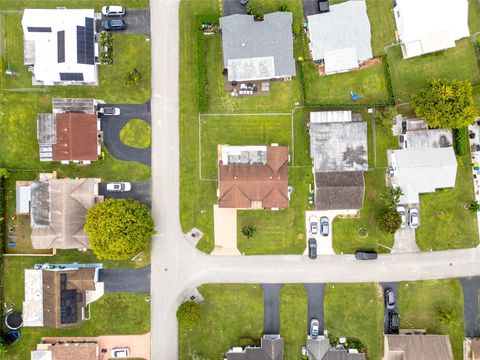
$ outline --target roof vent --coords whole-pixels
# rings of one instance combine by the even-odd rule
[[[237,178],[237,176],[234,176],[235,181]]]
[[[246,47],[246,43],[244,42],[242,42],[241,46],[244,47]]]

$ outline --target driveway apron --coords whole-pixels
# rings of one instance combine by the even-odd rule
[[[264,291],[264,334],[280,334],[279,306],[280,291],[283,285],[284,284],[261,284]]]
[[[480,337],[480,326],[478,296],[478,290],[480,281],[480,277],[469,277],[467,278],[462,278],[460,279],[463,291],[464,305],[464,332],[466,337]]]
[[[309,332],[310,323],[312,319],[317,319],[319,322],[319,333],[323,335],[324,329],[324,297],[325,283],[309,283],[304,285],[307,291],[308,301],[307,326],[307,335]]]
[[[398,283],[396,282],[383,282],[381,283],[383,295],[382,293],[382,295],[384,311],[384,331],[385,335],[390,333],[389,326],[389,313],[393,312],[397,312],[398,314]],[[396,299],[394,309],[390,310],[386,308],[385,297],[385,289],[386,289],[388,288],[392,289],[395,293]],[[399,318],[401,319],[401,314],[399,314]]]
[[[114,192],[106,190],[106,183],[99,183],[99,195],[103,195],[105,199],[111,198],[118,199],[133,199],[141,202],[145,204],[151,208],[151,182],[152,181],[148,180],[144,182],[131,183],[131,191],[125,192]]]
[[[104,282],[105,292],[128,292],[143,293],[150,294],[150,265],[142,268],[117,268],[99,269],[99,281]]]

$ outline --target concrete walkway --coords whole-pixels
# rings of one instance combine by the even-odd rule
[[[400,253],[419,252],[420,250],[416,242],[416,234],[415,229],[410,229],[412,228],[408,227],[398,229],[394,235],[394,244],[392,249],[392,253]]]
[[[218,205],[214,205],[214,231],[215,247],[211,254],[212,255],[241,255],[240,251],[237,248],[237,210],[228,208],[219,208]]]

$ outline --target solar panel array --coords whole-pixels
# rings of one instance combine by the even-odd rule
[[[58,63],[62,63],[65,62],[65,31],[58,31],[57,34],[57,58]]]
[[[61,81],[84,81],[83,73],[60,73],[59,72]]]
[[[94,25],[94,18],[85,18],[85,26],[77,26],[77,63],[82,64],[89,64],[93,65],[95,62],[95,57],[94,46],[95,42]]]
[[[78,322],[77,309],[77,289],[67,289],[67,274],[61,274],[60,277],[60,322],[63,324],[72,324]]]
[[[51,27],[27,27],[28,32],[52,32],[52,31]]]

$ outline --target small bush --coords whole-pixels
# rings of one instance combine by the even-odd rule
[[[193,301],[186,301],[180,305],[176,313],[178,321],[181,326],[185,328],[192,328],[195,324],[200,318],[201,310],[199,304]]]
[[[386,208],[380,212],[377,218],[377,223],[379,228],[382,232],[394,234],[399,228],[401,224],[401,218],[399,213],[394,209]]]
[[[454,147],[455,151],[458,156],[463,156],[468,155],[469,145],[468,135],[468,131],[467,127],[461,127],[463,128],[453,129]]]
[[[101,64],[113,64],[113,39],[112,35],[113,34],[103,31],[99,33],[99,42],[100,60]]]
[[[257,229],[255,226],[251,225],[246,225],[242,227],[241,231],[242,235],[248,239],[250,239],[254,237],[257,231]]]
[[[143,81],[143,76],[141,72],[137,69],[135,67],[132,71],[128,72],[127,73],[124,80],[125,85],[131,87],[136,87],[140,85]]]
[[[393,119],[397,114],[395,107],[387,107],[382,110],[378,110],[376,111],[374,116],[375,120],[376,123],[382,126],[389,127],[393,126],[392,125],[392,121]]]
[[[279,11],[282,12],[290,12],[289,6],[286,4],[281,4],[279,7]]]

